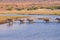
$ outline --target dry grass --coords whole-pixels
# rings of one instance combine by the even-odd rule
[[[29,18],[31,16],[0,16],[0,21],[7,20],[5,19],[11,18],[9,19],[21,18]]]
[[[23,10],[19,11],[15,10],[11,11],[0,11],[0,14],[51,14],[60,15],[60,10],[56,10],[44,9],[39,9],[37,10],[28,10],[30,11],[26,10]]]
[[[0,16],[0,24],[3,24],[7,22],[5,21],[9,18],[13,20],[14,22],[16,18],[29,18],[31,16]]]

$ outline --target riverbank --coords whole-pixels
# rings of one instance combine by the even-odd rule
[[[0,24],[2,24],[8,19],[12,19],[14,22],[16,18],[29,18],[31,16],[0,16]]]
[[[17,11],[17,10],[5,11],[0,11],[0,14],[46,14],[51,15],[49,14],[54,15],[60,15],[60,10],[56,10],[44,9],[38,9],[36,10],[23,10]]]
[[[23,15],[25,16],[21,15],[23,16],[19,15],[21,16],[15,15],[17,16],[0,16],[0,24],[6,23],[7,20],[10,19],[14,21],[16,21],[16,19],[18,19],[22,18],[26,20],[26,18],[31,18],[36,21],[37,18],[39,21],[39,18],[44,18],[41,20],[45,20],[45,18],[48,18],[49,20],[53,20],[49,22],[57,22],[55,20],[56,18],[60,18],[60,16],[58,15],[33,15],[35,16],[31,15],[25,15],[27,16]]]

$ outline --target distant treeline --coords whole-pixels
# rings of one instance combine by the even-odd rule
[[[31,6],[33,7],[27,8],[27,10],[31,10],[42,9],[49,9],[53,10],[56,9],[60,9],[60,6],[55,6],[45,7],[35,6],[37,7]]]
[[[60,9],[60,6],[50,6],[52,7],[47,7],[47,9],[52,9],[52,10],[56,9]]]
[[[7,10],[14,10],[12,9],[20,11],[18,10],[32,10],[43,9],[49,9],[53,10],[56,9],[60,9],[60,6],[54,6],[46,7],[34,6],[26,8],[21,8],[17,7],[15,8],[11,6],[6,9]]]

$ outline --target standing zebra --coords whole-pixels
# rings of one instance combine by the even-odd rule
[[[56,18],[55,20],[57,20],[60,24],[60,18]]]
[[[13,19],[7,19],[7,24],[8,22],[10,26],[11,25],[13,24]]]

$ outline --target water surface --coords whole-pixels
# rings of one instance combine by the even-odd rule
[[[54,19],[52,20],[50,21],[52,22],[46,23],[43,21],[41,21],[37,22],[36,20],[36,23],[29,24],[29,23],[20,24],[19,21],[14,22],[12,26],[11,24],[9,27],[8,23],[4,24],[1,24],[0,27],[0,40],[60,40],[60,23],[55,22],[55,20],[53,20],[58,17],[60,18],[60,16],[52,15],[38,15],[40,16],[36,15],[32,16],[34,15],[29,15],[27,16],[37,17],[44,17]],[[19,15],[22,16],[23,16],[23,15]],[[5,14],[5,16],[6,16],[6,15]],[[26,16],[28,15],[25,15]]]

